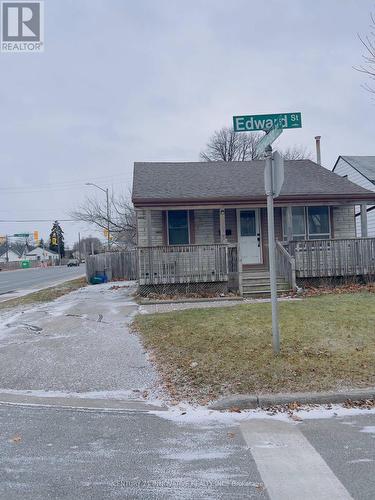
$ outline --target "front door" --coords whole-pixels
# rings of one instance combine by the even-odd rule
[[[240,209],[238,215],[238,229],[241,259],[242,261],[242,265],[253,264],[257,264],[261,263],[261,240],[259,218],[259,209]]]

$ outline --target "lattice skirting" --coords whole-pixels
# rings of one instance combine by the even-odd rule
[[[151,294],[162,295],[175,295],[179,294],[183,295],[190,294],[208,294],[219,295],[222,293],[227,293],[228,289],[228,282],[203,282],[199,283],[193,282],[195,283],[181,283],[159,284],[145,284],[139,285],[139,294],[142,296],[147,296]]]
[[[345,284],[356,283],[368,283],[375,282],[375,275],[366,275],[362,276],[358,275],[359,276],[335,277],[320,277],[298,278],[298,276],[296,280],[298,286],[303,288],[308,287],[314,287],[325,286],[332,287]]]

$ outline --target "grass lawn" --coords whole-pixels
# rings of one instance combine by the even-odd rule
[[[263,393],[312,390],[317,391],[353,387],[367,387],[375,384],[375,293],[361,293],[311,297],[300,301],[280,303],[281,355],[273,355],[272,346],[270,303],[250,304],[224,308],[199,309],[160,314],[137,316],[134,325],[164,378],[166,386],[174,398],[201,401],[221,395],[235,393]]]
[[[70,292],[83,287],[87,285],[86,278],[80,278],[71,280],[58,285],[35,292],[29,294],[21,297],[8,300],[0,302],[0,309],[6,309],[18,306],[26,305],[35,303],[46,302],[53,300],[57,298]]]

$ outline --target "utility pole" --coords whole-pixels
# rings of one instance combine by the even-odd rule
[[[107,228],[107,246],[108,252],[110,249],[110,215],[109,194],[109,189],[107,188],[103,188],[93,183],[87,181],[86,185],[93,186],[99,189],[105,193],[106,195],[106,200]]]
[[[272,161],[272,148],[270,145],[265,148],[265,171],[267,203],[268,236],[269,254],[270,285],[271,291],[272,321],[272,326],[273,346],[274,352],[278,354],[280,351],[280,340],[278,320],[277,286],[275,243],[274,221],[273,184]]]
[[[106,194],[107,210],[107,246],[109,252],[110,250],[110,218],[109,199],[109,190],[107,186],[106,190]]]
[[[9,260],[9,248],[8,235],[6,235],[6,261],[8,264]]]
[[[81,262],[81,245],[80,232],[78,232],[78,254],[79,262]]]

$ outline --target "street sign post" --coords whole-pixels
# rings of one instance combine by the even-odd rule
[[[24,237],[26,238],[30,236],[30,233],[16,233],[18,234],[13,234],[13,237]]]
[[[301,113],[286,113],[284,114],[257,115],[233,116],[233,127],[235,132],[249,132],[262,130],[266,132],[265,136],[261,139],[257,146],[256,151],[259,154],[265,153],[265,170],[264,177],[267,200],[268,241],[269,249],[269,261],[272,316],[272,325],[273,347],[275,353],[280,353],[280,338],[278,318],[277,289],[276,250],[275,238],[274,215],[274,198],[279,196],[284,182],[284,161],[282,155],[276,151],[273,155],[271,145],[280,135],[284,129],[291,128],[302,128]]]
[[[273,197],[275,198],[279,196],[284,182],[284,160],[282,156],[279,152],[275,151],[273,154],[272,165],[272,185]]]
[[[265,134],[259,142],[256,147],[256,153],[260,155],[263,154],[267,146],[271,145],[281,134],[283,130],[282,128],[277,127],[273,127]]]
[[[274,114],[260,115],[253,115],[233,116],[233,126],[235,132],[260,131],[267,131],[275,127],[283,129],[292,128],[302,128],[302,122],[300,111],[295,113]]]

